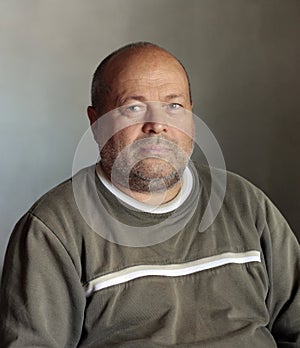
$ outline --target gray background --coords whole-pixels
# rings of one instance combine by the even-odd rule
[[[87,128],[86,107],[89,103],[89,91],[92,74],[99,61],[113,50],[131,41],[148,40],[161,45],[176,55],[185,65],[191,76],[195,113],[201,116],[217,137],[222,148],[228,168],[246,177],[266,192],[285,215],[296,234],[300,237],[299,196],[300,162],[299,158],[300,144],[299,132],[300,90],[299,68],[300,64],[299,28],[300,24],[300,1],[296,0],[67,0],[29,0],[25,1],[1,0],[0,5],[0,134],[1,156],[0,187],[0,267],[9,235],[14,224],[39,196],[58,183],[71,175],[73,156],[78,142]]]

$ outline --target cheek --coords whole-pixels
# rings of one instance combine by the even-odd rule
[[[134,131],[130,129],[124,129],[113,136],[110,141],[111,146],[113,146],[116,150],[120,151],[125,147],[129,145],[137,139],[137,137]]]
[[[134,125],[136,126],[131,126],[123,129],[117,133],[114,137],[116,139],[116,143],[122,144],[126,146],[132,143],[139,138],[140,132],[140,126],[138,126]]]
[[[191,134],[187,134],[180,131],[175,131],[175,132],[173,135],[174,139],[176,140],[177,144],[185,150],[188,151],[191,149],[193,142],[193,135]]]
[[[115,139],[114,143],[118,143],[120,138],[124,142],[130,141],[130,139],[135,137],[135,134],[139,132],[140,126],[136,124],[132,124],[132,121],[127,119],[126,117],[120,117],[114,114],[114,111],[111,112],[100,117],[97,122],[95,122],[93,129],[94,134],[96,133],[97,137],[101,144],[105,145],[105,143],[111,142],[111,138]]]

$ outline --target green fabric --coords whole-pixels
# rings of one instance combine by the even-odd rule
[[[210,188],[210,175],[206,168],[198,167],[201,189],[196,211],[182,230],[171,238],[161,243],[147,247],[128,247],[109,242],[91,229],[81,215],[74,199],[71,179],[58,186],[43,196],[17,224],[11,237],[6,255],[1,286],[0,347],[166,347],[170,346],[187,347],[300,347],[300,253],[299,244],[280,213],[263,193],[245,180],[236,175],[228,173],[226,195],[220,212],[214,222],[205,232],[199,233],[198,227],[209,196]],[[184,276],[176,277],[148,276],[94,292],[91,296],[85,297],[85,285],[99,276],[124,269],[131,266],[152,264],[157,265],[178,264],[228,252],[246,252],[252,250],[261,251],[262,262],[252,262],[244,264],[229,264]],[[170,215],[156,215],[134,211],[125,207],[97,179],[98,193],[108,212],[119,220],[135,226],[145,226],[162,221]],[[103,230],[112,227],[103,224]],[[123,233],[117,230],[113,233]]]

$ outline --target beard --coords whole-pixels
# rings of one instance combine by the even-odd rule
[[[156,157],[152,157],[139,161],[131,170],[129,174],[129,187],[133,190],[139,192],[162,192],[172,187],[178,183],[181,179],[183,173],[184,167],[179,173],[172,165],[165,161]]]
[[[184,145],[186,149],[182,149],[177,143],[158,136],[154,136],[137,140],[128,145],[120,144],[116,145],[113,138],[108,141],[101,151],[101,164],[104,170],[109,176],[112,183],[116,183],[133,191],[146,193],[151,192],[163,192],[171,188],[180,181],[189,159],[191,153],[192,141]]]

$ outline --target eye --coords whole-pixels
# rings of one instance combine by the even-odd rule
[[[137,116],[144,112],[146,110],[146,106],[142,104],[134,104],[130,105],[125,105],[122,107],[121,108],[121,112],[123,115],[130,116]]]
[[[129,106],[125,109],[131,112],[138,112],[142,110],[142,107],[139,105],[133,105]]]
[[[130,113],[134,113],[141,112],[145,111],[146,107],[145,105],[141,104],[133,104],[131,105],[125,105],[123,109],[125,112]]]
[[[178,103],[170,103],[169,105],[168,103],[168,108],[172,110],[177,110],[182,108],[182,105]]]
[[[171,104],[167,104],[167,112],[172,113],[172,114],[174,113],[178,114],[176,113],[181,112],[183,111],[183,106],[181,104],[177,103],[169,103]]]

